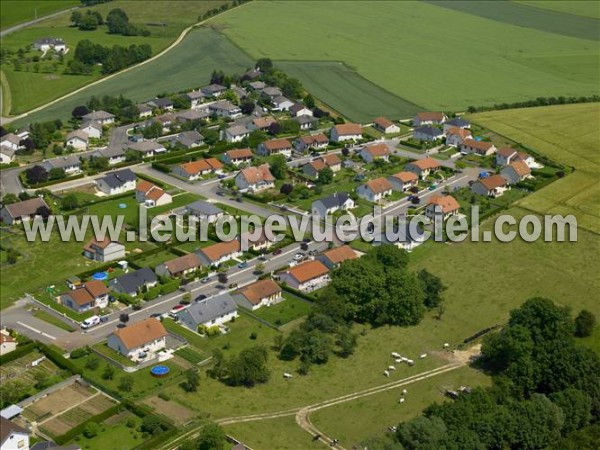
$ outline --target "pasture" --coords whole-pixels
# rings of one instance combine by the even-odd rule
[[[191,31],[180,44],[160,58],[141,67],[135,68],[89,88],[15,122],[16,124],[52,120],[57,118],[68,119],[75,106],[85,104],[91,96],[109,95],[114,96],[123,95],[135,101],[145,101],[162,92],[175,92],[194,89],[209,84],[211,72],[216,69],[221,69],[227,73],[241,73],[253,65],[253,61],[226,38],[211,29],[201,28]]]
[[[470,116],[470,120],[538,151],[559,162],[575,168],[574,173],[525,198],[517,203],[521,207],[542,214],[575,214],[579,227],[600,234],[600,212],[597,205],[600,201],[600,153],[597,146],[600,141],[600,104],[591,103],[500,111],[480,113]]]
[[[572,14],[578,16],[600,19],[600,10],[595,3],[583,0],[553,1],[555,0],[513,0],[517,3],[525,4],[530,7],[545,9],[562,13]]]
[[[254,58],[269,57],[275,61],[295,61],[342,62],[372,83],[404,100],[428,109],[463,110],[470,105],[485,105],[545,96],[598,94],[599,52],[596,40],[578,38],[521,26],[516,17],[511,23],[421,2],[354,2],[350,3],[281,1],[277,2],[255,2],[208,21]],[[577,26],[555,13],[555,21],[575,35]],[[317,71],[303,77],[298,71],[299,78],[309,86],[320,76]],[[362,96],[342,81],[350,89],[342,94],[351,101]],[[493,7],[487,2],[478,2],[475,7],[483,10]],[[362,104],[357,100],[347,114],[362,108]],[[322,85],[332,78],[328,71],[322,71],[327,79]],[[300,46],[297,39],[298,33],[304,37]],[[292,23],[296,33],[288,33]],[[327,88],[337,91],[330,83]],[[262,32],[268,25],[269,33]]]
[[[196,22],[203,13],[226,2],[218,0],[197,2],[177,1],[161,1],[145,3],[142,9],[140,1],[116,1],[87,8],[99,12],[104,18],[113,8],[120,8],[124,10],[132,23],[144,26],[151,32],[151,36],[126,36],[108,34],[106,26],[101,26],[92,31],[82,31],[70,26],[70,14],[64,14],[43,20],[31,26],[15,32],[3,38],[3,47],[14,50],[21,48],[28,48],[36,39],[49,36],[62,38],[71,50],[65,56],[64,66],[60,65],[54,73],[36,73],[32,71],[15,71],[11,64],[3,64],[3,70],[6,76],[10,90],[11,106],[10,114],[15,115],[41,105],[99,79],[103,76],[97,71],[91,76],[62,74],[67,62],[73,58],[74,50],[80,40],[89,39],[96,43],[111,47],[115,45],[150,44],[154,55],[163,50],[178,37],[183,30]],[[52,3],[39,1],[30,3]],[[60,3],[74,3],[62,1]]]
[[[81,445],[85,450],[103,450],[113,448],[118,441],[119,450],[126,450],[133,449],[141,445],[145,437],[143,433],[139,431],[142,420],[137,416],[126,410],[111,417],[100,424],[100,433],[92,438],[86,438],[83,434],[75,438],[75,444]]]
[[[0,20],[0,29],[3,30],[11,26],[36,19],[72,7],[80,6],[80,2],[76,0],[54,0],[50,1],[46,0],[6,0],[2,2],[2,12]]]

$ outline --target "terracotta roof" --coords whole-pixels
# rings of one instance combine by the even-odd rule
[[[12,336],[3,334],[4,333],[0,333],[0,343],[4,343],[9,342],[9,343],[16,342],[15,340]]]
[[[463,142],[463,146],[466,146],[486,151],[490,149],[493,145],[491,142],[483,141],[479,141],[472,139],[467,139]]]
[[[322,159],[316,159],[318,160],[311,161],[307,163],[310,166],[317,171],[319,171],[323,170],[327,166],[324,161],[320,160]]]
[[[81,306],[94,302],[96,298],[108,294],[108,288],[100,281],[95,280],[86,283],[74,290],[64,293],[63,296],[68,296],[72,298],[75,303]]]
[[[149,191],[157,186],[150,182],[145,180],[139,180],[136,186],[136,190],[145,193],[149,192]]]
[[[252,158],[253,154],[250,148],[245,148],[243,149],[235,149],[227,151],[226,154],[231,160],[243,158]]]
[[[435,205],[439,206],[444,214],[454,211],[459,210],[460,206],[456,199],[450,195],[442,196],[437,195],[430,198],[427,205]]]
[[[221,242],[208,246],[199,250],[210,261],[216,261],[224,256],[240,251],[240,242],[236,240]]]
[[[418,180],[418,176],[415,174],[411,172],[405,171],[403,171],[396,174],[392,175],[393,178],[396,178],[402,182],[405,183],[413,182]]]
[[[356,259],[359,257],[354,250],[348,245],[342,245],[342,246],[335,248],[329,250],[323,253],[326,258],[334,264],[338,264],[343,262],[347,260]]]
[[[469,129],[465,129],[453,126],[448,129],[447,134],[450,135],[456,135],[460,136],[463,140],[466,139],[471,136],[471,133]]]
[[[382,143],[380,143],[378,144],[371,145],[366,147],[366,151],[370,153],[373,157],[382,157],[390,155],[390,151],[386,144]]]
[[[362,129],[361,125],[353,123],[348,123],[344,124],[335,125],[334,127],[338,135],[338,136],[349,135],[362,135]]]
[[[503,156],[503,157],[507,158],[512,156],[518,152],[514,149],[509,147],[503,147],[497,151],[497,155]]]
[[[204,171],[211,170],[219,170],[224,166],[215,158],[208,158],[200,160],[182,164],[180,166],[184,171],[190,175],[193,175]]]
[[[146,198],[155,201],[155,202],[159,200],[166,193],[160,188],[155,186],[155,187],[150,190],[151,191],[145,194]]]
[[[374,118],[373,123],[376,124],[385,129],[393,125],[394,125],[394,123],[388,119],[384,117],[379,117],[375,119]]]
[[[487,190],[493,190],[499,187],[506,186],[507,182],[501,175],[497,174],[478,180]]]
[[[421,112],[417,114],[417,118],[422,121],[439,121],[443,120],[444,115],[443,112]]]
[[[193,269],[201,266],[201,262],[198,256],[194,252],[171,260],[164,263],[167,268],[171,274],[174,274],[182,272],[186,270]]]
[[[342,162],[338,155],[334,153],[333,154],[329,154],[321,156],[319,159],[323,161],[327,166],[333,166],[341,164]]]
[[[305,145],[309,145],[317,143],[327,143],[329,142],[328,137],[321,133],[318,134],[306,136],[301,137],[300,139]]]
[[[112,333],[119,338],[125,347],[125,348],[129,350],[141,347],[149,343],[166,336],[168,334],[161,322],[153,318],[149,318],[144,320],[122,328],[119,328]]]
[[[100,241],[95,238],[92,238],[84,247],[84,249],[93,252],[95,252],[97,247],[98,248],[103,249],[107,247],[111,242],[110,238],[107,236],[103,238],[105,239],[100,240]]]
[[[256,305],[260,303],[262,299],[273,296],[278,293],[282,290],[279,285],[273,281],[268,279],[260,280],[249,285],[239,290],[239,293],[245,297],[251,304]]]
[[[524,152],[518,152],[518,154],[517,155],[519,160],[525,160],[531,157],[532,156]]]
[[[289,270],[289,274],[296,279],[299,283],[303,283],[312,279],[317,278],[328,273],[329,271],[326,266],[319,261],[314,260],[302,263],[294,267]]]
[[[293,147],[288,139],[272,139],[274,140],[270,140],[263,142],[263,146],[269,151],[273,151],[287,149]]]
[[[433,169],[439,168],[441,165],[438,161],[432,158],[428,157],[426,158],[411,162],[410,164],[417,167],[422,170]]]
[[[271,116],[267,116],[263,117],[257,118],[253,120],[253,124],[258,128],[265,128],[276,122],[276,120]]]
[[[524,161],[518,160],[509,164],[509,167],[511,167],[514,169],[518,176],[522,177],[531,173],[531,169],[529,167]]]
[[[257,167],[249,167],[241,170],[242,176],[246,179],[249,184],[254,184],[258,183],[262,181],[274,181],[275,179],[271,173],[268,164],[264,164]]]
[[[92,280],[83,284],[83,286],[92,296],[97,297],[108,294],[108,289],[106,285],[100,281],[96,280]]]
[[[374,193],[382,193],[389,190],[393,190],[393,187],[389,181],[385,178],[382,177],[369,181],[364,184]]]

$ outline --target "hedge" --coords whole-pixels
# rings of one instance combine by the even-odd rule
[[[84,172],[77,175],[67,177],[54,180],[51,180],[33,185],[28,182],[24,171],[20,175],[21,182],[26,188],[33,189],[39,189],[61,183],[65,182],[83,178],[85,176]]]
[[[171,170],[169,166],[156,162],[152,162],[151,165],[152,168],[159,171],[167,174],[171,172]]]
[[[82,376],[84,371],[78,367],[72,362],[64,358],[60,353],[41,343],[40,342],[38,349],[51,361],[57,366],[63,370],[67,370],[74,374]]]
[[[313,296],[304,292],[297,290],[291,287],[285,283],[280,283],[280,287],[285,291],[310,302],[313,303],[317,301],[316,297]]]
[[[100,423],[104,421],[122,410],[122,406],[118,404],[111,407],[105,411],[97,415],[92,417],[78,425],[74,427],[63,435],[58,436],[54,438],[55,443],[59,445],[63,445],[72,440],[79,435],[83,433],[85,429],[89,424],[93,422]]]
[[[13,351],[4,355],[0,356],[0,365],[3,365],[15,360],[25,355],[38,348],[38,342],[31,342],[27,344],[22,346],[17,346],[17,348]]]

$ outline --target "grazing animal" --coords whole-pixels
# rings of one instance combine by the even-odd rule
[[[395,366],[391,366],[391,364],[388,368],[388,370],[396,371],[394,370],[396,370]]]
[[[385,371],[383,372],[386,377],[389,377],[390,375],[388,371],[387,370],[383,370]]]

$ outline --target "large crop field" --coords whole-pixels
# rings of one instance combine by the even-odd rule
[[[91,96],[113,95],[114,96],[123,95],[136,101],[144,101],[162,92],[173,92],[200,87],[209,83],[212,70],[221,69],[229,73],[241,73],[254,63],[240,50],[229,42],[226,38],[212,30],[205,28],[200,28],[189,33],[181,44],[158,59],[143,66],[118,75],[113,78],[88,88],[51,106],[17,121],[18,124],[59,118],[68,119],[74,107],[86,103]]]
[[[289,61],[343,62],[369,81],[409,103],[432,109],[462,110],[470,106],[516,101],[539,96],[580,95],[598,94],[599,57],[598,42],[598,25],[596,21],[556,12],[550,14],[554,19],[550,23],[548,11],[508,2],[471,2],[471,7],[460,11],[439,5],[420,2],[335,2],[282,1],[278,2],[254,2],[210,21],[253,58],[269,57],[276,61],[287,61],[282,67],[289,67]],[[334,105],[339,98],[352,103],[348,115],[363,107],[362,98],[354,84],[342,79],[340,83],[329,83],[334,77],[329,66],[321,67],[310,66],[304,71],[296,70],[296,75],[309,86],[320,88],[319,99]],[[540,29],[532,28],[537,21],[546,25]]]
[[[600,234],[600,211],[598,207],[600,200],[600,131],[598,125],[600,121],[600,104],[594,103],[501,111],[481,113],[471,116],[471,120],[540,152],[557,161],[575,168],[575,172],[567,177],[556,182],[536,193],[521,200],[519,206],[541,214],[575,214],[580,227]]]
[[[80,2],[75,0],[6,0],[2,2],[2,13],[0,19],[0,29],[4,29],[17,24],[29,21],[72,7],[79,6]]]
[[[3,70],[7,79],[10,92],[10,104],[4,104],[4,114],[16,115],[41,105],[99,79],[103,76],[97,71],[88,76],[62,74],[66,65],[73,57],[75,47],[80,40],[89,39],[96,43],[111,47],[115,45],[149,44],[154,55],[165,49],[170,43],[174,41],[185,28],[197,22],[204,12],[225,2],[221,0],[201,1],[163,1],[144,2],[138,1],[115,1],[88,8],[100,12],[104,18],[113,8],[121,8],[126,12],[132,23],[145,26],[151,33],[149,37],[135,36],[108,35],[106,26],[101,26],[95,31],[83,31],[71,26],[69,13],[47,19],[21,30],[14,32],[3,38],[2,47],[14,50],[29,48],[36,39],[47,37],[62,38],[70,49],[65,56],[64,63],[51,73],[35,72],[32,65],[25,64],[20,71],[14,70],[13,63],[3,62]]]

